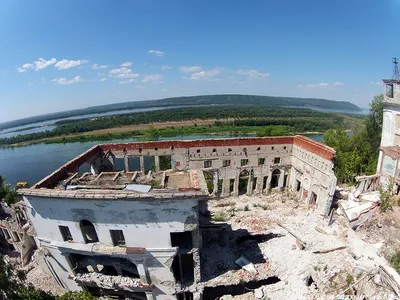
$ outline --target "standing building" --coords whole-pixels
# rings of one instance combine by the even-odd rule
[[[382,134],[379,155],[377,170],[377,174],[381,175],[380,182],[382,185],[387,186],[392,178],[393,178],[398,190],[400,185],[399,175],[400,171],[400,167],[399,163],[400,157],[400,78],[398,68],[398,63],[396,58],[393,59],[394,67],[394,73],[392,79],[383,79],[384,92],[383,105],[383,115]]]

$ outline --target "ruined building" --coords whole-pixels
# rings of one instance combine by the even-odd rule
[[[333,168],[335,150],[302,136],[284,137],[221,139],[190,141],[163,141],[97,145],[69,162],[30,188],[19,189],[19,194],[23,196],[27,217],[35,229],[34,239],[44,256],[48,271],[65,290],[89,290],[92,294],[126,297],[134,299],[201,299],[203,290],[207,285],[201,271],[202,262],[203,240],[207,239],[206,232],[212,231],[215,225],[202,223],[203,207],[209,197],[227,197],[231,195],[272,193],[286,190],[297,193],[299,200],[308,203],[317,214],[327,214],[330,208],[336,184]]]
[[[390,178],[394,178],[398,191],[400,187],[399,172],[400,174],[400,166],[398,162],[400,159],[400,79],[383,79],[384,93],[383,106],[384,104],[382,133],[377,170],[377,174],[381,175],[380,181],[385,187],[389,182]]]

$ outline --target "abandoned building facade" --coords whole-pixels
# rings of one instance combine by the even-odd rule
[[[384,92],[383,105],[384,106],[383,113],[383,117],[382,134],[379,155],[377,170],[377,174],[381,175],[380,178],[380,183],[385,186],[389,185],[389,180],[394,179],[394,183],[397,187],[397,191],[400,186],[399,173],[400,175],[400,166],[399,162],[400,158],[400,80],[396,79],[383,79]]]
[[[77,290],[86,289],[95,295],[110,295],[140,299],[202,299],[201,257],[202,237],[199,207],[210,197],[222,197],[280,192],[285,189],[296,194],[299,200],[308,203],[317,213],[326,215],[330,209],[336,184],[333,168],[334,149],[302,136],[283,137],[222,139],[190,141],[163,141],[97,145],[69,162],[30,188],[19,189],[19,194],[23,196],[26,217],[33,227],[35,244],[42,251],[48,271],[65,290]]]

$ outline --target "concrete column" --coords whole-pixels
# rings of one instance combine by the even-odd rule
[[[128,172],[129,172],[129,157],[128,156],[124,156],[125,171]]]
[[[140,168],[141,172],[145,173],[143,172],[145,172],[144,163],[144,156],[141,155],[140,158]]]
[[[223,179],[222,190],[222,196],[224,197],[228,197],[230,194],[230,180],[229,178],[225,178]]]
[[[233,194],[234,196],[238,196],[239,194],[239,176],[238,174],[235,178],[234,185]]]
[[[216,195],[218,194],[218,185],[219,177],[218,170],[215,170],[213,178],[213,183],[214,187],[213,190],[213,194]]]
[[[264,191],[265,194],[268,194],[270,192],[271,186],[272,171],[270,170],[268,174],[268,176],[265,190]]]
[[[249,173],[249,175],[247,187],[247,195],[251,195],[253,192],[252,190],[254,178],[254,174],[253,170],[250,170]]]
[[[148,284],[148,280],[146,274],[145,268],[143,262],[141,263],[137,263],[136,266],[138,270],[139,275],[141,280],[144,284]]]
[[[281,188],[282,190],[283,187],[285,172],[284,168],[283,170],[282,168],[280,171],[280,176],[278,182],[278,188]]]
[[[155,169],[156,171],[160,171],[160,161],[159,156],[154,156],[155,164]]]
[[[263,184],[263,180],[264,176],[260,174],[257,178],[256,189],[255,189],[257,194],[261,194],[262,192]]]

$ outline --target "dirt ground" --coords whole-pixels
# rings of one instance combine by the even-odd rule
[[[208,201],[208,207],[212,219],[220,221],[215,223],[228,224],[233,232],[239,232],[233,239],[244,240],[248,247],[239,244],[234,250],[229,242],[222,246],[212,244],[206,245],[203,237],[203,254],[208,261],[220,261],[222,270],[215,264],[203,271],[209,280],[204,285],[211,287],[236,284],[242,286],[242,291],[238,294],[236,289],[231,295],[225,295],[221,299],[336,299],[339,297],[361,295],[367,299],[397,299],[394,293],[383,284],[378,273],[378,266],[385,263],[380,255],[382,249],[382,238],[388,238],[388,244],[397,243],[400,236],[399,224],[392,220],[392,214],[380,218],[384,235],[368,236],[367,228],[355,233],[348,225],[346,220],[337,215],[329,227],[327,219],[315,213],[313,209],[295,200],[298,196],[287,194],[276,194],[267,196],[244,196]],[[242,255],[252,261],[258,274],[253,275],[237,266],[234,261]],[[258,287],[249,288],[246,282],[270,278],[273,276],[279,278],[279,282]],[[306,244],[304,250],[300,250],[298,238]],[[290,234],[286,229],[293,233],[297,238]]]

